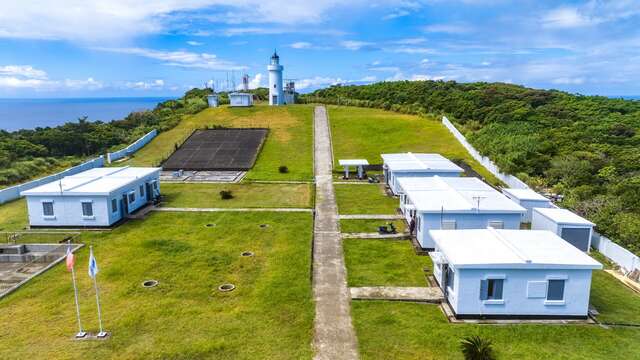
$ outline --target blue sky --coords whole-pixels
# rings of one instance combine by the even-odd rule
[[[243,72],[251,75],[251,86],[266,85],[266,65],[274,48],[278,49],[287,78],[296,79],[298,89],[304,92],[338,83],[361,83],[405,79],[430,79],[509,82],[539,88],[553,88],[586,94],[617,95],[640,95],[640,0],[590,1],[424,0],[349,1],[327,0],[301,1],[265,0],[25,0],[6,3],[0,15],[0,97],[173,96],[212,80],[220,87],[229,75],[239,82]]]

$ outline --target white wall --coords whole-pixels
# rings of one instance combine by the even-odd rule
[[[157,131],[158,130],[154,129],[137,140],[125,148],[121,150],[111,153],[107,153],[107,158],[108,164],[123,157],[128,156],[134,153],[143,147],[147,144],[157,136]]]
[[[441,229],[441,220],[456,220],[456,229],[486,229],[491,221],[499,220],[504,222],[504,229],[520,229],[521,213],[482,213],[444,213],[441,217],[441,213],[422,213],[417,215],[421,217],[419,226],[417,228],[416,238],[423,248],[435,248],[435,241],[430,237],[428,231]]]
[[[640,270],[640,258],[633,253],[594,231],[592,238],[592,247],[596,249],[604,255],[610,260],[621,266],[623,272],[627,273],[637,269]]]
[[[543,269],[519,270],[487,269],[454,269],[455,273],[454,282],[454,292],[449,294],[449,302],[457,315],[533,315],[568,316],[587,316],[591,282],[591,270],[561,270]],[[529,298],[527,294],[529,281],[539,281],[546,282],[549,278],[565,279],[564,300],[563,305],[552,305],[546,301],[546,295],[542,298]],[[480,282],[490,277],[504,278],[503,289],[503,304],[492,304],[490,300],[480,300]]]
[[[497,166],[487,157],[481,155],[466,139],[444,115],[442,121],[443,125],[451,132],[473,158],[482,164],[492,174],[512,188],[527,189],[528,185],[513,175],[502,173]]]
[[[517,203],[523,207],[528,211],[523,216],[523,222],[528,223],[532,223],[532,208],[552,208],[557,206],[552,204],[550,200],[543,201],[541,200],[520,200],[507,192],[503,192],[503,194],[513,201]]]

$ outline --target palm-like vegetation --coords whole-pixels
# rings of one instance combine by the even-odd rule
[[[476,335],[472,336],[466,337],[461,340],[460,347],[465,359],[468,360],[492,360],[496,359],[492,345],[492,342],[489,340]]]

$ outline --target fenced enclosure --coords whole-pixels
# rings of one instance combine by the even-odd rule
[[[0,246],[0,298],[10,293],[30,280],[64,260],[68,248],[74,251],[80,248],[84,245],[79,243],[81,234],[77,232],[0,232],[0,238],[3,242]]]

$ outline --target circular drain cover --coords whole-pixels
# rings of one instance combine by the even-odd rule
[[[231,284],[223,284],[218,287],[218,290],[222,292],[227,292],[231,291],[235,289],[235,285]]]
[[[156,280],[147,280],[143,282],[142,285],[145,288],[149,288],[157,286],[159,282]]]
[[[250,251],[244,251],[246,252],[242,252],[241,255],[243,257],[249,257],[254,256],[254,253]]]

